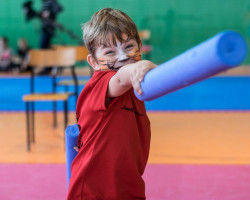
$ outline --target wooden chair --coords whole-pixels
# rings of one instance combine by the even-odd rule
[[[86,47],[84,46],[70,46],[54,45],[53,48],[56,49],[63,49],[74,48],[76,52],[76,61],[81,62],[83,62],[87,60],[88,51]],[[77,84],[78,84],[77,88],[76,88],[74,80],[62,80],[56,83],[56,86],[64,86],[66,92],[67,91],[69,86],[74,86],[75,88],[75,94],[76,102],[79,94],[78,87],[80,85],[87,85],[85,84],[89,81],[84,79],[80,80],[77,77]],[[90,70],[90,74],[91,76],[93,75],[93,71],[92,67],[89,66]]]
[[[76,55],[76,61],[80,61],[78,62],[84,61],[86,60],[88,53],[88,51],[86,47],[84,46],[74,46],[58,45],[53,45],[52,48],[57,50],[64,49],[72,48],[75,49]]]
[[[74,71],[76,59],[75,49],[69,48],[68,49],[56,50],[31,50],[29,53],[29,64],[32,68],[31,73],[30,90],[30,94],[23,95],[23,101],[25,102],[26,106],[27,133],[27,150],[30,151],[30,144],[32,140],[33,144],[35,142],[34,125],[35,116],[34,115],[35,112],[34,105],[35,102],[48,101],[53,101],[53,124],[55,128],[57,126],[56,113],[56,101],[64,101],[64,128],[68,127],[67,126],[68,120],[68,99],[71,94],[69,93],[56,93],[55,87],[56,81],[56,73],[58,68],[64,68],[68,67],[71,68],[72,74],[77,86],[77,81],[75,71]],[[34,79],[35,75],[34,70],[38,67],[52,67],[52,81],[53,87],[52,85],[53,91],[50,93],[35,93],[34,83]],[[31,122],[30,120],[31,117]]]

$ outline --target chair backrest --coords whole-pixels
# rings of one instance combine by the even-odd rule
[[[88,53],[88,51],[86,47],[84,46],[69,46],[57,45],[53,45],[53,48],[58,50],[59,48],[59,50],[62,49],[74,48],[76,52],[76,61],[86,61]]]
[[[76,49],[76,60],[79,61],[83,61],[87,60],[88,51],[86,47],[84,46],[77,46],[75,47]]]
[[[72,66],[75,64],[76,60],[76,52],[74,48],[69,48],[65,49],[61,49],[55,50],[50,49],[42,50],[39,49],[39,50],[34,49],[29,51],[29,65],[32,67],[48,67],[52,66],[63,67],[67,67]]]
[[[36,67],[42,67],[53,66],[53,50],[38,50],[34,49],[29,51],[29,66]]]
[[[54,66],[63,67],[69,67],[75,65],[76,59],[76,52],[74,48],[68,48],[66,49],[61,49],[55,50],[55,61]]]

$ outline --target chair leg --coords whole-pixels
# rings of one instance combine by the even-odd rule
[[[64,132],[66,130],[68,123],[68,103],[66,99],[64,102]],[[65,143],[65,132],[64,134],[64,145]]]
[[[56,116],[57,110],[57,105],[55,100],[53,103],[53,127],[56,128],[57,126],[57,114]]]
[[[52,85],[53,93],[56,93],[56,85],[57,87],[56,81],[56,77],[58,69],[59,68],[55,67],[52,69]],[[57,118],[56,114],[57,110],[57,106],[56,101],[53,101],[53,127],[56,128],[57,126]]]
[[[68,128],[67,127],[68,121],[68,104],[66,99],[64,102],[64,129]]]
[[[75,70],[75,66],[72,66],[71,69],[72,76],[74,81],[75,93],[74,91],[75,98],[75,102],[77,102],[79,92],[78,89],[79,89],[78,86],[78,80]]]
[[[26,116],[27,130],[27,150],[30,151],[30,125],[29,110],[29,102],[26,102]]]
[[[64,87],[64,91],[67,92],[69,91],[68,86],[66,84]]]
[[[31,140],[34,144],[35,142],[35,115],[34,111],[35,113],[34,109],[35,111],[35,106],[34,102],[31,102],[31,128],[32,132],[31,136],[32,136]]]
[[[65,131],[67,127],[68,123],[68,100],[65,100],[64,103],[64,125],[63,138],[64,146],[64,150],[66,150],[65,143]]]

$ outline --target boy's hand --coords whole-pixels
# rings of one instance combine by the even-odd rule
[[[77,152],[79,152],[79,148],[76,146],[72,148]]]
[[[146,60],[142,60],[137,62],[128,64],[120,68],[117,72],[110,80],[106,98],[112,98],[120,96],[130,89],[131,87],[132,86],[136,92],[141,96],[142,92],[140,84],[143,80],[146,73],[150,70],[156,67],[156,65],[150,61]]]
[[[150,61],[146,60],[142,60],[135,63],[132,65],[135,65],[131,75],[131,82],[132,86],[136,92],[140,95],[143,93],[141,89],[141,85],[140,85],[143,80],[146,73],[150,70],[156,67],[156,65]]]

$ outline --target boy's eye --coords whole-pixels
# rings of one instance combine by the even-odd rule
[[[133,48],[133,45],[131,44],[129,45],[128,45],[124,48],[128,49]]]
[[[109,55],[114,53],[114,51],[108,51],[104,53],[106,54],[104,55]]]

